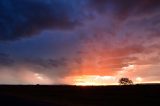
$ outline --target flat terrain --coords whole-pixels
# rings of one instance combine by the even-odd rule
[[[156,84],[151,84],[153,85],[143,85],[123,86],[87,86],[57,86],[37,85],[1,85],[0,88],[0,106],[160,106],[160,85]]]

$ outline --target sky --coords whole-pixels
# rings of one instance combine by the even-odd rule
[[[83,85],[104,85],[117,84],[118,80],[123,77],[127,77],[135,83],[160,83],[160,0],[0,0],[0,84],[60,84]]]

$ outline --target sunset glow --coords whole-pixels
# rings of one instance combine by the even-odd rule
[[[141,82],[144,80],[140,77],[138,77],[137,76],[136,81],[140,83]]]
[[[111,76],[106,76],[92,75],[84,75],[80,76],[72,76],[65,79],[65,82],[66,80],[69,84],[74,85],[87,86],[91,86],[106,85],[111,85],[116,84],[116,78]]]
[[[135,83],[144,83],[159,82],[160,80],[160,0],[0,0],[0,79],[0,84],[58,84],[81,85],[107,85],[118,84],[118,80],[123,77],[126,77],[130,79]]]

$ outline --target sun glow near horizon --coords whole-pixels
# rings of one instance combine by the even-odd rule
[[[89,85],[94,86],[109,85],[118,85],[118,82],[119,78],[124,77],[126,72],[128,72],[128,70],[132,70],[135,69],[135,65],[130,64],[127,66],[122,68],[122,70],[118,72],[124,72],[120,74],[121,73],[116,73],[112,75],[107,74],[108,71],[103,71],[101,72],[97,71],[98,69],[98,67],[96,71],[96,69],[94,65],[93,67],[95,68],[91,68],[89,69],[91,70],[87,71],[82,70],[83,74],[82,73],[78,73],[74,74],[74,73],[70,75],[70,78],[69,76],[67,80],[66,78],[66,81],[73,85],[84,86],[91,86]],[[87,67],[83,67],[82,69],[86,68]],[[88,73],[91,72],[93,73]],[[91,71],[92,70],[94,71]]]
[[[83,86],[91,86],[89,85],[94,86],[107,85],[111,85],[116,84],[115,81],[116,83],[116,78],[112,76],[106,76],[92,75],[84,75],[80,76],[75,76],[73,79],[73,85],[77,85],[80,86],[78,85]]]

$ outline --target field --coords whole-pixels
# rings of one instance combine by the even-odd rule
[[[149,85],[145,84],[147,85],[141,85],[121,86],[66,86],[68,85],[60,86],[38,85],[1,85],[0,88],[0,106],[147,106],[145,105],[154,106],[160,106],[160,85],[156,84]]]

